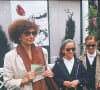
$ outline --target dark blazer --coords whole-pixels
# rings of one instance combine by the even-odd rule
[[[65,66],[63,59],[58,58],[57,61],[56,61],[54,66],[52,70],[54,74],[54,79],[57,84],[61,90],[66,90],[64,85],[63,84],[64,81],[68,81],[69,74],[67,68]],[[80,61],[81,60],[75,59],[74,65],[72,70],[73,72],[73,68],[75,73],[74,74],[74,79],[72,80],[79,80],[79,85],[77,86],[77,90],[82,90],[83,86],[87,86],[88,84],[88,77],[87,72],[83,65]]]

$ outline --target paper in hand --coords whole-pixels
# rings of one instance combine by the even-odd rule
[[[33,78],[33,82],[39,81],[40,80],[45,78],[41,75],[45,72],[45,70],[46,66],[43,66],[39,64],[32,64],[31,66],[31,70],[35,71],[36,73],[36,75],[34,79]]]

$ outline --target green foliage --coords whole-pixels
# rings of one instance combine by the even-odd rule
[[[88,18],[89,24],[86,30],[86,32],[87,30],[89,34],[95,35],[96,30],[97,32],[97,27],[94,26],[92,20],[94,17],[97,17],[97,9],[93,2],[93,1],[90,0],[89,3],[89,7]]]
[[[94,35],[96,38],[99,44],[98,47],[100,51],[100,17],[98,13],[99,13],[97,7],[94,3],[94,0],[89,0],[89,6],[88,19],[89,24],[87,28],[86,27],[86,31],[87,31],[89,35]],[[96,21],[95,20],[93,24],[93,20],[95,17]],[[94,25],[95,22],[96,25]]]

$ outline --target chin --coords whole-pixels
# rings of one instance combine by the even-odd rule
[[[29,43],[26,45],[29,46],[33,44]]]
[[[69,57],[71,60],[73,56],[69,56]]]
[[[89,54],[93,54],[95,52],[88,52]]]

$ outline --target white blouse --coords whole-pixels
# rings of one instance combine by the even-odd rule
[[[95,57],[96,57],[96,50],[91,56],[87,51],[87,55],[90,65],[92,65]]]
[[[68,59],[62,58],[64,59],[64,63],[69,73],[70,74],[72,70],[74,63],[74,57],[70,60],[66,60]]]

